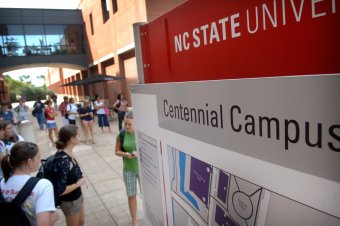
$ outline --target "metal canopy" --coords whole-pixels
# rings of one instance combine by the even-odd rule
[[[85,85],[95,83],[111,81],[115,81],[122,80],[122,77],[117,76],[101,75],[97,74],[99,75],[95,75],[88,78],[85,78],[82,80],[75,81],[64,84],[61,86],[72,86]]]

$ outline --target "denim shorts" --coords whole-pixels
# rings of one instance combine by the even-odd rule
[[[47,130],[48,129],[53,129],[57,127],[55,122],[53,123],[46,123]]]
[[[79,213],[84,202],[84,199],[82,195],[76,200],[72,201],[62,201],[60,207],[63,212],[65,216],[74,215],[75,215]]]

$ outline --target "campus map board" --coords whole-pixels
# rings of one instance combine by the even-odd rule
[[[183,4],[154,20],[140,26],[135,31],[136,56],[139,60],[138,68],[139,82],[144,84],[132,86],[132,98],[141,159],[141,181],[144,197],[146,217],[151,225],[268,225],[340,225],[340,67],[340,14],[338,0],[284,0],[238,1],[213,0],[209,1],[187,0]],[[146,153],[152,153],[152,159],[158,163],[144,165]],[[154,145],[147,147],[145,139],[151,140]],[[154,179],[150,185],[143,174]]]
[[[295,76],[275,78],[241,79],[212,81],[135,85],[131,87],[134,113],[140,158],[141,180],[146,217],[151,225],[313,225],[340,225],[340,171],[339,136],[340,109],[339,94],[340,74],[333,75]]]

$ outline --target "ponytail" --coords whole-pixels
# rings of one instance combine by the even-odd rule
[[[78,132],[78,127],[74,125],[66,125],[68,126],[64,126],[59,130],[58,139],[55,143],[58,150],[63,150],[67,145],[71,139],[71,138],[76,136]]]
[[[55,142],[57,150],[63,150],[66,146],[67,145],[63,142],[59,140],[58,140]]]
[[[10,155],[8,154],[4,156],[1,162],[1,168],[3,172],[3,175],[4,177],[6,183],[7,181],[12,174],[13,173],[13,169],[10,163]]]

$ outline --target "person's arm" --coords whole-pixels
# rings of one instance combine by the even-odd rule
[[[119,105],[119,100],[115,100],[117,101],[113,104],[113,108],[118,111],[119,110],[118,103]]]
[[[78,112],[80,117],[84,117],[88,115],[90,115],[90,113],[83,111],[85,110],[80,109]]]
[[[104,102],[102,105],[98,106],[96,102],[97,101],[94,102],[95,110],[101,109],[99,108],[104,108]]]
[[[121,143],[119,137],[116,140],[115,153],[116,155],[121,157],[125,157],[129,159],[135,158],[136,156],[128,152],[126,152],[122,151],[120,147],[121,147]]]
[[[58,212],[54,212],[46,211],[47,212],[42,212],[37,214],[36,217],[36,226],[51,226],[55,224],[59,219],[60,217]]]
[[[69,185],[66,186],[66,188],[62,194],[60,194],[60,196],[65,195],[70,193],[76,189],[80,187],[84,184],[85,184],[86,180],[85,182],[85,178],[80,178],[76,183]]]
[[[47,110],[49,109],[45,109],[44,112],[47,114],[48,118],[53,118],[54,116],[54,114],[52,114]]]
[[[39,226],[52,225],[57,222],[59,218],[59,214],[55,210],[54,195],[53,186],[51,182],[44,179],[41,179],[36,186],[38,186],[36,195],[37,197],[35,208],[36,216],[36,225]]]
[[[124,107],[124,111],[127,111],[128,102],[125,100],[124,101],[125,103]]]

